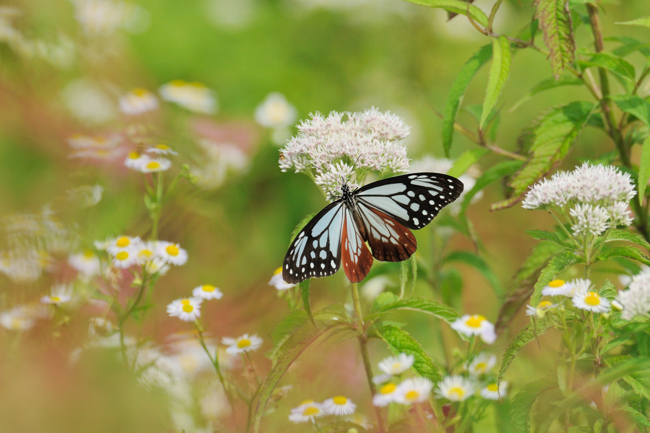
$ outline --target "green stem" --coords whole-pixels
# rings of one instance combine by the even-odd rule
[[[376,394],[376,388],[374,383],[372,380],[372,369],[367,348],[367,344],[368,338],[365,329],[359,294],[357,283],[352,283],[352,295],[358,330],[360,334],[358,338],[360,349],[368,383],[372,397]],[[385,423],[381,409],[375,406],[379,433],[384,433],[386,429]]]
[[[163,177],[161,171],[156,174],[156,193],[154,203],[154,208],[151,213],[152,223],[152,230],[150,238],[152,240],[157,240],[158,234],[158,228],[162,205],[162,200],[164,195],[163,190]]]

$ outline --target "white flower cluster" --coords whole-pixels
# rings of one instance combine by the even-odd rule
[[[436,392],[441,397],[447,399],[453,402],[458,401],[463,401],[477,393],[479,393],[483,398],[491,400],[498,400],[506,396],[508,383],[504,381],[498,385],[492,376],[490,372],[497,362],[496,356],[484,353],[480,353],[465,367],[471,377],[455,375],[445,377],[438,386]]]
[[[623,173],[613,166],[595,165],[586,163],[571,172],[559,172],[553,175],[550,180],[544,180],[534,185],[527,194],[521,205],[526,209],[545,209],[551,206],[568,207],[570,214],[573,218],[572,229],[576,236],[584,236],[588,234],[598,236],[611,227],[621,226],[629,226],[632,222],[632,218],[628,209],[628,203],[636,194],[632,180],[628,173]]]
[[[106,160],[111,161],[123,155],[123,151],[120,146],[124,140],[119,134],[87,136],[89,135],[75,134],[68,138],[68,143],[73,150],[69,157],[96,160]]]
[[[314,422],[314,419],[327,415],[340,416],[350,415],[354,413],[356,409],[356,405],[351,400],[344,396],[340,395],[328,399],[321,403],[316,402],[312,400],[305,400],[298,406],[292,409],[288,419],[295,423],[307,422],[309,421]]]
[[[142,88],[136,88],[119,98],[119,107],[121,112],[126,115],[135,116],[156,110],[158,107],[158,100],[152,92]]]
[[[631,320],[637,316],[647,316],[650,312],[650,268],[646,268],[640,273],[632,277],[631,281],[627,290],[619,292],[618,299],[623,308],[622,317],[627,320]]]
[[[142,266],[144,270],[151,274],[157,273],[163,276],[169,269],[169,265],[181,266],[187,262],[188,256],[187,252],[179,244],[163,241],[144,241],[137,237],[120,236],[115,238],[110,238],[103,242],[96,241],[94,244],[97,249],[102,250],[106,250],[112,259],[112,266],[119,268],[126,269],[136,265]]]
[[[348,182],[353,172],[357,171],[357,182],[362,183],[366,175],[359,176],[359,171],[366,174],[371,171],[400,173],[408,171],[409,163],[403,141],[408,136],[410,129],[401,118],[389,112],[381,113],[374,107],[364,112],[346,113],[332,112],[326,117],[318,113],[312,114],[310,120],[302,121],[298,127],[299,134],[291,139],[281,151],[280,166],[283,172],[292,169],[296,172],[306,172],[312,175],[330,198],[339,196],[342,182]]]
[[[571,281],[567,281],[556,279],[543,288],[542,295],[547,296],[561,296],[572,299],[572,303],[576,308],[597,313],[609,313],[611,306],[611,302],[595,291],[591,280],[587,279],[575,279]],[[556,307],[561,304],[553,304],[547,300],[539,303],[536,307],[531,306],[527,306],[527,314],[542,317],[547,311]]]
[[[146,149],[146,153],[137,152],[137,151],[130,152],[124,162],[125,166],[134,170],[144,173],[152,173],[165,171],[171,168],[172,163],[169,159],[161,157],[160,155],[178,155],[178,153],[172,150],[169,146],[162,144],[157,145]]]

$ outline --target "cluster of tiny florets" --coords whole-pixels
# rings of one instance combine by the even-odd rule
[[[296,172],[310,173],[316,180],[330,198],[340,194],[341,179],[346,182],[350,180],[351,173],[358,172],[400,173],[408,170],[409,163],[403,141],[408,136],[410,129],[401,118],[389,112],[381,113],[375,107],[364,112],[344,113],[332,112],[326,117],[318,113],[312,115],[310,120],[302,121],[298,126],[299,134],[291,139],[281,151],[280,166],[283,172],[292,169]]]
[[[618,300],[623,307],[622,316],[625,320],[630,320],[637,316],[647,316],[650,311],[650,268],[646,268],[639,274],[633,276],[628,289],[619,293]]]
[[[522,204],[525,209],[546,209],[552,206],[556,206],[566,210],[568,208],[569,214],[573,217],[572,226],[573,233],[577,236],[584,236],[588,234],[598,236],[610,228],[618,226],[629,226],[632,222],[632,218],[628,209],[629,202],[636,194],[632,180],[628,173],[623,173],[617,167],[585,163],[571,172],[557,172],[551,179],[547,179],[535,184],[527,194]]]

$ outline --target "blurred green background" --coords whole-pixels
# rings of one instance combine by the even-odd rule
[[[160,239],[180,242],[190,255],[188,264],[169,273],[156,285],[153,308],[141,334],[157,342],[187,326],[166,316],[164,306],[206,280],[221,288],[226,297],[203,312],[207,328],[217,337],[257,332],[270,350],[270,330],[287,312],[286,304],[267,283],[283,259],[293,227],[306,215],[320,210],[326,202],[308,177],[278,170],[279,147],[270,141],[270,132],[253,122],[254,110],[270,92],[281,92],[297,110],[299,120],[314,112],[359,111],[374,106],[400,114],[413,129],[407,142],[410,159],[430,155],[442,157],[440,112],[451,83],[465,61],[490,39],[477,33],[462,15],[448,22],[446,12],[424,8],[397,0],[282,0],[237,0],[137,1],[134,21],[106,38],[90,38],[82,33],[72,2],[59,0],[6,1],[0,8],[0,215],[35,212],[51,202],[63,222],[78,231],[82,246],[120,234],[146,236],[151,226],[142,201],[142,176],[119,167],[122,162],[106,164],[71,158],[67,139],[73,134],[115,133],[129,126],[120,116],[101,122],[82,122],[65,105],[67,85],[81,79],[100,83],[112,99],[136,86],[153,90],[174,79],[202,82],[216,93],[220,109],[210,120],[219,127],[236,129],[246,137],[247,170],[230,176],[218,188],[200,191],[183,180],[163,212]],[[109,355],[85,358],[82,367],[68,365],[68,354],[85,340],[88,314],[78,313],[56,338],[53,327],[44,325],[18,339],[14,333],[3,331],[0,365],[0,424],[16,432],[57,431],[168,431],[166,404],[162,395],[142,390]],[[332,393],[349,393],[364,413],[371,414],[356,347],[350,343],[325,344],[309,351],[283,381],[295,388],[268,421],[269,425],[286,425],[289,408],[306,398],[325,399]],[[486,248],[483,254],[508,290],[508,281],[534,242],[525,235],[525,229],[549,227],[549,219],[517,208],[489,213],[489,205],[502,197],[496,185],[467,212]],[[589,100],[589,93],[577,87],[566,87],[541,94],[512,112],[506,111],[535,84],[550,75],[550,66],[544,56],[531,50],[517,50],[510,78],[499,103],[503,114],[496,141],[504,149],[515,149],[518,134],[548,107],[577,99]],[[149,134],[178,150],[173,171],[201,160],[189,126],[196,118],[180,109],[165,106]],[[459,266],[464,279],[462,312],[480,313],[495,321],[500,302],[476,270]],[[18,284],[0,275],[0,308],[39,299],[54,282],[67,278],[59,266],[33,283]],[[613,24],[650,14],[648,0],[625,0],[607,7],[602,20],[606,33],[650,40],[650,32]],[[533,13],[530,1],[505,1],[496,20],[495,31],[513,34],[529,22]],[[431,326],[445,326],[416,316],[397,317],[437,361],[445,358]],[[96,183],[105,188],[103,201],[88,210],[72,210],[58,204],[68,189]],[[346,300],[348,294],[345,277],[338,275],[312,284],[313,309]],[[595,131],[585,130],[565,166],[613,149],[613,144]],[[550,352],[530,347],[510,372],[510,381],[524,380],[553,359]],[[60,47],[59,54],[53,49],[26,55],[8,41],[9,27],[29,40],[42,40]],[[482,103],[487,77],[486,67],[476,76],[463,101],[464,107]],[[522,317],[496,342],[495,354],[499,350],[528,319]],[[452,157],[474,146],[457,134]],[[582,27],[575,34],[580,46],[591,47],[591,35]],[[472,250],[471,243],[457,234],[452,249]],[[461,111],[458,120],[474,130],[476,123],[470,114]],[[428,247],[429,227],[417,233],[423,249]],[[388,352],[378,343],[371,356],[378,360]],[[371,276],[400,266],[376,266]],[[637,53],[628,59],[637,66],[646,60]],[[493,2],[478,0],[474,3],[488,11]],[[499,159],[491,156],[482,161],[487,167]],[[260,357],[259,363],[268,371],[269,362]]]

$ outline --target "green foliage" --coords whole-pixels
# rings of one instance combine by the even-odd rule
[[[611,248],[605,247],[597,259],[602,260],[606,260],[613,257],[625,257],[633,259],[650,266],[650,259],[637,249],[629,246],[620,246]]]
[[[433,8],[439,8],[454,13],[464,15],[469,15],[469,17],[478,23],[484,26],[488,26],[488,18],[482,10],[475,6],[459,0],[406,0],[412,3]]]
[[[584,69],[590,67],[595,67],[607,69],[613,73],[618,75],[623,78],[633,82],[635,78],[635,71],[634,66],[620,57],[606,52],[602,52],[594,55],[588,60],[578,62],[579,66]]]
[[[492,111],[506,83],[510,73],[511,59],[510,42],[505,36],[501,36],[493,40],[493,53],[492,62],[489,73],[485,101],[484,99],[483,108],[479,125],[482,129],[486,120]]]
[[[446,256],[443,263],[460,262],[471,266],[480,272],[485,278],[491,286],[498,297],[502,296],[504,292],[503,288],[491,269],[484,259],[477,255],[469,252],[461,251],[455,251]]]
[[[535,0],[534,3],[536,7],[536,16],[539,21],[539,25],[543,32],[545,43],[549,50],[549,57],[555,78],[558,79],[565,68],[571,67],[575,59],[575,42],[573,36],[573,31],[571,17],[568,7],[568,3],[564,0]]]
[[[460,101],[477,71],[492,57],[492,45],[485,45],[478,50],[464,65],[453,82],[445,102],[443,123],[442,128],[442,137],[444,153],[448,157],[453,140],[454,125]]]
[[[647,17],[644,17],[633,20],[622,22],[615,23],[621,25],[638,26],[643,27],[650,28],[650,16],[645,16]]]
[[[451,324],[459,317],[458,313],[448,306],[441,304],[429,299],[418,297],[411,297],[404,299],[400,299],[392,293],[386,292],[378,296],[373,305],[372,312],[366,319],[374,319],[383,316],[383,314],[394,310],[410,310],[428,314],[441,319]]]
[[[512,113],[524,103],[536,95],[545,91],[566,86],[576,86],[584,84],[579,78],[563,76],[557,79],[551,78],[546,79],[537,84],[508,110],[508,113]]]
[[[626,241],[631,242],[637,245],[645,248],[650,249],[650,242],[646,241],[644,237],[636,233],[632,232],[628,230],[618,229],[611,229],[608,234],[605,240],[606,242],[619,241]]]
[[[565,239],[561,238],[557,233],[541,230],[527,230],[526,233],[536,240],[540,240],[544,241],[544,240],[553,242],[563,247],[572,249],[573,245]]]
[[[316,323],[313,317],[310,304],[309,290],[310,286],[310,279],[303,280],[299,285],[304,308],[310,320],[314,327],[317,327]]]
[[[650,104],[644,99],[635,95],[619,95],[612,98],[619,108],[625,112],[634,116],[646,125],[650,127]]]
[[[549,283],[556,278],[557,274],[558,274],[572,265],[580,262],[581,258],[576,255],[573,251],[565,251],[553,257],[548,264],[542,271],[538,280],[534,288],[534,292],[531,298],[531,303],[534,307],[540,302],[542,289]]]
[[[521,330],[518,334],[508,346],[504,354],[498,376],[498,382],[501,382],[508,368],[520,350],[528,343],[538,338],[538,336],[542,334],[553,326],[553,322],[547,317],[537,320],[533,320],[533,324]]]
[[[647,184],[650,179],[650,135],[645,140],[642,145],[642,151],[638,179],[638,200],[642,203],[645,196],[645,191]]]
[[[411,336],[405,331],[393,325],[385,325],[377,329],[378,334],[388,345],[391,351],[396,354],[403,353],[413,355],[415,359],[413,369],[421,376],[427,378],[435,383],[441,380],[441,376],[439,372],[420,344]]]
[[[522,161],[510,160],[497,163],[485,171],[477,180],[473,188],[465,193],[461,207],[461,219],[464,219],[466,211],[473,197],[489,185],[496,181],[501,180],[507,176],[517,171],[522,165]]]
[[[526,385],[513,397],[510,414],[515,433],[527,433],[531,432],[530,415],[535,400],[541,397],[544,392],[557,386],[553,378],[546,377]]]
[[[478,162],[481,158],[489,153],[489,151],[485,149],[481,148],[474,148],[465,152],[458,157],[454,162],[454,163],[447,173],[447,174],[451,176],[458,177],[462,176],[471,166]]]

